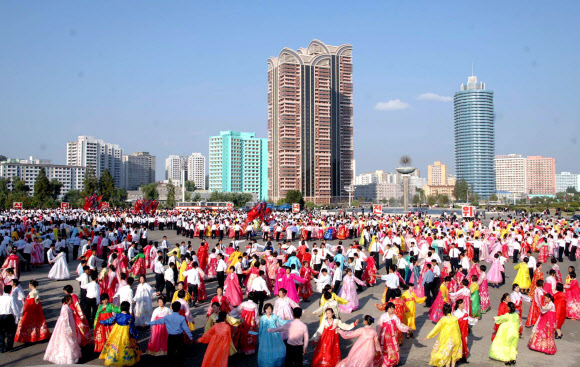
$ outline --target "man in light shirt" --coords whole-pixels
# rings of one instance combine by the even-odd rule
[[[129,302],[131,306],[130,310],[131,314],[133,310],[132,306],[133,304],[133,291],[131,287],[134,282],[134,278],[132,277],[128,277],[126,281],[127,283],[126,285],[120,286],[114,296],[114,298],[118,297],[119,299],[119,304],[125,301]]]
[[[306,352],[309,340],[308,329],[304,323],[299,320],[302,315],[302,309],[299,307],[295,307],[293,311],[294,320],[283,325],[277,328],[270,328],[266,331],[271,332],[280,332],[284,335],[287,335],[286,346],[286,354],[285,367],[302,367],[303,363],[303,356]]]
[[[90,282],[86,284],[81,286],[86,292],[86,299],[85,308],[83,311],[86,316],[90,326],[93,326],[98,306],[100,303],[100,288],[97,282],[98,276],[96,273],[92,273]]]
[[[259,314],[261,315],[263,311],[263,306],[266,295],[270,296],[270,292],[264,279],[263,278],[264,274],[265,274],[263,270],[259,270],[258,277],[253,280],[251,286],[250,293],[254,292],[253,293],[253,298],[251,298],[258,306]]]
[[[225,274],[227,266],[224,260],[223,259],[224,257],[222,253],[219,253],[217,256],[218,259],[216,268],[216,272],[218,284],[218,286],[222,288],[223,290],[225,279]]]
[[[198,269],[198,263],[193,261],[192,269],[183,272],[183,276],[187,278],[188,286],[188,290],[192,297],[192,307],[196,307],[198,297],[198,293],[200,282],[200,275]]]
[[[399,286],[399,276],[397,273],[397,266],[395,265],[391,265],[388,270],[389,270],[389,274],[387,275],[383,275],[381,276],[381,280],[385,280],[386,282],[387,291],[386,296],[386,301],[384,302],[389,302],[391,298],[394,298],[394,292]]]

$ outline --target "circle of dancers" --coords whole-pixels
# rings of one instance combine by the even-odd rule
[[[415,335],[418,306],[424,303],[433,326],[426,339],[437,338],[427,362],[431,366],[452,366],[468,362],[470,331],[486,313],[495,314],[488,358],[510,365],[515,364],[524,326],[532,329],[527,349],[552,355],[557,353],[557,339],[563,339],[562,326],[569,320],[580,320],[580,292],[574,266],[569,266],[564,280],[559,265],[565,258],[574,263],[579,253],[580,222],[541,216],[491,218],[488,224],[444,214],[438,217],[415,213],[404,215],[373,215],[298,213],[273,213],[267,222],[247,221],[244,213],[235,211],[160,211],[152,216],[126,211],[39,210],[0,212],[0,353],[11,351],[15,342],[25,344],[48,340],[43,360],[57,364],[73,364],[82,359],[86,348],[93,350],[106,365],[129,366],[137,364],[144,353],[157,357],[166,356],[171,365],[183,365],[187,348],[193,343],[207,344],[201,367],[227,366],[229,356],[257,354],[258,367],[302,366],[308,347],[313,349],[311,367],[378,367],[397,366],[401,358],[400,346]],[[49,280],[69,280],[68,260],[78,261],[75,284],[62,287],[60,315],[52,332],[48,329],[36,280],[20,284],[21,274],[49,265]],[[342,321],[361,308],[358,294],[366,287],[376,287],[376,311],[350,323]],[[156,230],[174,231],[183,239],[177,243],[149,240],[149,232]],[[318,326],[312,336],[303,320],[304,311],[314,303]],[[195,325],[192,312],[201,307],[206,314],[206,325]],[[489,287],[508,289],[499,300],[490,300]],[[512,265],[517,272],[512,284],[506,284],[505,268]],[[138,341],[144,329],[151,330],[147,347],[142,349]],[[347,355],[341,355],[341,340],[356,340]],[[205,288],[208,281],[217,281],[216,295],[209,295]],[[203,335],[194,340],[192,331],[203,327]],[[530,305],[524,321],[524,302]],[[201,244],[194,250],[193,240],[198,238]]]

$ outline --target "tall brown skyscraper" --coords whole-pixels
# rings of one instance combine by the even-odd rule
[[[352,46],[347,44],[339,46],[331,46],[314,39],[306,49],[302,48],[295,50],[284,48],[277,58],[271,57],[268,61],[268,106],[269,198],[275,201],[286,196],[288,190],[300,190],[306,201],[311,201],[319,205],[337,201],[346,196],[345,187],[351,185],[353,178],[353,94],[352,71]]]

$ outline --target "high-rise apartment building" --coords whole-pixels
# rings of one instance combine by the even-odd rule
[[[209,140],[209,190],[225,192],[242,192],[255,193],[260,201],[268,199],[268,140],[264,138],[256,138],[254,133],[226,131],[221,131],[219,136],[212,136]]]
[[[178,155],[170,155],[165,162],[165,176],[166,180],[172,180],[174,184],[181,185],[182,166],[188,164],[186,158]]]
[[[439,161],[435,161],[432,165],[428,165],[428,171],[427,184],[434,186],[444,186],[449,185],[447,181],[449,174],[448,165],[443,164]]]
[[[206,190],[205,180],[206,170],[206,157],[199,153],[193,153],[187,157],[187,181],[193,181],[197,190]]]
[[[268,158],[269,198],[275,201],[284,197],[289,190],[300,190],[306,201],[312,201],[318,204],[325,204],[348,196],[345,190],[353,181],[354,176],[353,157],[353,93],[352,70],[352,46],[347,44],[339,46],[331,46],[314,39],[306,49],[302,48],[295,50],[284,48],[277,57],[271,57],[268,61]]]
[[[456,173],[458,179],[462,178],[466,180],[471,189],[481,197],[487,198],[495,192],[495,180],[494,159],[495,145],[493,92],[485,89],[485,83],[477,81],[477,76],[469,76],[467,84],[461,84],[461,91],[454,94],[454,125]]]
[[[116,187],[124,187],[123,150],[119,145],[107,143],[90,136],[79,136],[76,142],[67,142],[67,154],[66,159],[67,165],[72,166],[91,167],[94,171],[98,179],[104,171],[108,169],[113,178]]]
[[[511,154],[507,155],[497,155],[494,159],[494,164],[496,179],[496,189],[497,191],[522,194],[526,193],[526,177],[527,179],[526,170],[526,158],[516,154]]]
[[[566,192],[567,189],[571,187],[575,188],[577,192],[580,192],[580,174],[573,174],[569,172],[561,172],[560,174],[556,174],[556,192]]]
[[[42,160],[32,157],[28,160],[9,159],[0,163],[0,178],[9,179],[15,177],[25,181],[26,185],[30,188],[29,195],[33,195],[36,179],[41,169],[44,169],[48,180],[56,179],[63,184],[61,188],[59,198],[63,198],[65,194],[72,190],[83,190],[84,186],[85,167],[64,165],[55,165],[49,160]],[[12,190],[12,179],[8,184],[8,188]]]
[[[536,156],[528,156],[526,160],[526,193],[534,195],[555,195],[556,189],[555,158]]]
[[[125,188],[128,190],[137,190],[142,186],[155,182],[155,175],[156,167],[155,169],[156,160],[155,156],[150,155],[149,152],[136,152],[130,155],[124,155],[123,157],[125,184]]]

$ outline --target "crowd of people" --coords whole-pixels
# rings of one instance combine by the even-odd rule
[[[162,211],[150,216],[127,211],[35,210],[0,212],[0,352],[11,351],[14,342],[27,343],[49,340],[43,359],[56,364],[73,364],[83,357],[82,348],[92,348],[107,365],[130,366],[139,362],[143,352],[153,356],[167,356],[172,365],[183,365],[188,343],[208,343],[202,366],[226,366],[232,354],[256,354],[259,367],[301,366],[308,346],[314,344],[312,367],[354,366],[397,366],[401,358],[400,346],[415,333],[418,305],[424,304],[434,325],[427,338],[436,338],[428,364],[432,366],[454,366],[468,361],[470,331],[482,317],[495,314],[489,358],[511,365],[515,363],[524,326],[533,328],[528,349],[548,354],[556,354],[556,340],[563,338],[562,328],[567,319],[580,320],[580,292],[574,267],[560,270],[559,265],[565,258],[574,263],[579,253],[580,222],[548,217],[492,219],[488,223],[452,216],[430,217],[418,212],[405,215],[274,213],[264,222],[247,220],[243,211]],[[70,280],[69,261],[78,261],[75,274],[77,285],[64,285],[60,317],[51,333],[44,318],[37,280],[30,280],[26,297],[19,280],[22,274],[47,265],[49,280]],[[366,287],[375,287],[374,293],[380,297],[375,316],[368,314],[350,324],[342,321],[362,308],[358,295]],[[317,332],[311,335],[302,319],[305,308],[314,302],[318,307],[311,313],[319,317]],[[149,240],[150,231],[173,231],[183,239],[171,244],[165,235],[161,241]],[[357,339],[347,356],[341,356],[340,339]],[[195,325],[193,313],[201,306],[206,314],[206,325]],[[138,341],[139,330],[150,329],[147,347],[142,349]],[[511,285],[506,284],[505,267],[514,266],[517,274]],[[506,288],[501,299],[490,299],[489,287]],[[215,294],[208,294],[206,283],[216,281]],[[195,340],[192,331],[203,327],[204,334]],[[531,304],[525,320],[523,303]]]

